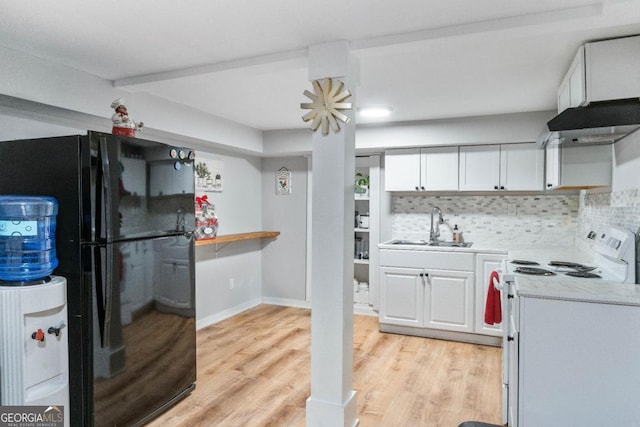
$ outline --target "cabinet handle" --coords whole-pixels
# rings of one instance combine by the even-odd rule
[[[504,186],[500,186],[500,189],[503,190],[506,188]]]
[[[495,187],[494,185],[494,189],[497,190],[500,188],[496,185]]]
[[[424,192],[425,188],[424,185],[423,187],[422,185],[421,190],[423,190]]]
[[[419,191],[419,187],[417,185],[415,188],[416,191]]]
[[[548,182],[547,187],[552,187],[552,185],[553,184],[549,183]]]
[[[508,342],[509,341],[513,341],[515,339],[512,337],[507,337]]]

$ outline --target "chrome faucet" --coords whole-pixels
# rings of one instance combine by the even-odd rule
[[[431,212],[431,217],[430,230],[429,241],[432,242],[438,241],[440,234],[439,227],[437,226],[434,229],[434,213],[438,212],[438,221],[437,225],[444,223],[444,218],[443,220],[442,212],[440,208],[434,205]]]

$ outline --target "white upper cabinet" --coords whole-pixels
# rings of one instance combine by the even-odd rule
[[[462,191],[484,191],[488,190],[499,189],[500,175],[500,145],[485,145],[481,146],[467,146],[460,147],[459,189]]]
[[[546,146],[546,189],[581,189],[611,186],[613,150],[611,143],[607,145],[573,146],[558,145],[557,140]]]
[[[389,150],[385,152],[385,191],[458,191],[458,147],[448,147],[442,147]]]
[[[640,97],[640,36],[636,36],[588,43],[580,47],[558,89],[558,113],[568,108],[583,106],[593,102]]]
[[[584,46],[581,46],[578,51],[558,89],[558,112],[560,113],[566,109],[581,106],[587,103],[586,97],[585,62]]]
[[[420,182],[421,159],[419,147],[414,149],[400,149],[390,150],[385,152],[385,191],[412,191],[419,190]]]
[[[544,175],[544,151],[539,149],[536,143],[529,144],[516,144],[502,145],[500,151],[501,155],[500,170],[500,188],[511,191],[539,191],[543,189]]]
[[[458,174],[459,154],[458,147],[435,147],[433,148],[425,148],[421,149],[421,186],[427,191],[458,191]]]
[[[459,190],[464,191],[489,191],[494,190],[517,191],[539,191],[543,190],[544,158],[544,151],[538,149],[536,143],[528,143],[524,144],[512,144],[477,146],[460,147],[460,169]]]

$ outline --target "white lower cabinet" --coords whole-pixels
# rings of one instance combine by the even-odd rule
[[[381,288],[382,294],[380,316],[381,322],[395,325],[465,332],[473,332],[473,272],[453,271],[410,268],[395,268],[383,267],[381,271]]]
[[[425,288],[424,309],[424,326],[436,329],[465,332],[473,332],[473,303],[474,273],[462,271],[428,270],[424,277]]]
[[[466,253],[457,251],[421,251],[382,249],[380,253],[380,305],[379,318],[381,329],[387,332],[396,332],[496,345],[501,342],[502,325],[488,325],[484,323],[484,312],[490,274],[497,268],[506,255]]]
[[[402,266],[380,268],[380,309],[379,318],[381,323],[393,325],[463,332],[473,332],[474,294],[474,254],[449,254],[441,252],[396,251],[383,251],[381,253],[381,262],[395,261]],[[465,270],[455,270],[432,268],[438,264],[450,268],[457,264]],[[406,265],[414,263],[415,267]]]
[[[408,268],[400,268],[384,267],[380,269],[381,273],[380,278],[380,291],[381,295],[379,316],[381,322],[391,324],[405,326],[422,327],[424,323],[424,316],[423,303],[425,291],[424,292],[423,277],[424,272],[422,269]]]
[[[476,287],[476,297],[475,324],[474,333],[483,334],[502,337],[502,323],[493,325],[489,325],[484,322],[484,316],[489,285],[489,280],[492,272],[499,268],[502,260],[506,258],[506,255],[490,254],[478,254],[476,261],[476,276],[477,280]]]
[[[524,297],[516,297],[514,306],[519,308],[519,318],[515,319],[519,329],[519,341],[512,342],[518,352],[509,354],[512,369],[509,380],[509,406],[511,417],[508,424],[523,427],[550,426],[636,426],[640,417],[640,408],[635,397],[640,381],[640,371],[637,367],[637,362],[640,358],[640,336],[637,332],[637,327],[640,323],[640,306]],[[518,381],[512,382],[513,376]]]

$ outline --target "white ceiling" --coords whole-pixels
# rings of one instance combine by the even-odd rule
[[[111,81],[125,91],[143,91],[263,130],[303,128],[301,102],[308,102],[302,91],[310,88],[306,57],[308,45],[348,39],[361,67],[360,85],[357,89],[357,105],[386,104],[394,108],[393,121],[421,120],[555,109],[555,91],[578,46],[586,41],[640,33],[640,0],[394,0],[252,0],[192,0],[177,2],[150,0],[122,1],[50,0],[0,1],[0,42],[3,46],[75,68]]]

